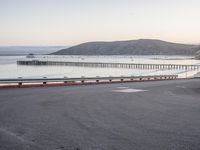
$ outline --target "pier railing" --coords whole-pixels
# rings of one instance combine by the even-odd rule
[[[45,78],[47,77],[41,78],[26,78],[8,79],[0,79],[0,88],[7,88],[21,87],[25,87],[44,86],[63,86],[72,85],[97,84],[116,83],[134,82],[139,81],[167,80],[173,80],[178,78],[178,75],[159,75],[155,76],[129,76],[111,77],[113,76],[107,77],[89,77],[71,78],[63,77],[65,78]]]

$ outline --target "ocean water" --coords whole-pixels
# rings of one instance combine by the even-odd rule
[[[0,79],[11,78],[16,78],[20,77],[27,78],[38,78],[47,77],[51,78],[58,77],[80,77],[85,76],[83,77],[110,76],[125,76],[156,75],[172,75],[176,74],[181,76],[179,77],[188,77],[197,73],[197,71],[185,72],[185,70],[145,70],[133,69],[111,68],[99,68],[83,67],[61,66],[25,66],[17,65],[16,62],[18,60],[31,59],[24,56],[0,56]],[[195,60],[190,57],[182,56],[59,56],[39,55],[32,59],[36,60],[40,60],[63,61],[67,61],[74,62],[72,61],[85,62],[101,62],[124,63],[143,63],[158,64],[162,63],[167,64],[191,64],[200,65],[200,61]]]

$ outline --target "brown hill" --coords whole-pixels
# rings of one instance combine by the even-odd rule
[[[91,42],[85,43],[65,49],[60,50],[51,54],[58,55],[195,55],[198,50],[198,46],[196,45],[182,44],[167,42],[159,40],[145,39],[141,39],[139,40],[122,41],[108,42]]]

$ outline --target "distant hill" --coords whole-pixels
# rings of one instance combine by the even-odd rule
[[[199,51],[196,53],[196,57],[195,58],[199,60],[200,60],[200,50],[200,46],[198,47]]]
[[[65,49],[63,49],[53,53],[51,54],[58,55],[195,55],[198,50],[196,45],[182,44],[167,42],[159,40],[145,39],[140,39],[138,40],[123,41],[107,42],[91,42],[85,43]]]

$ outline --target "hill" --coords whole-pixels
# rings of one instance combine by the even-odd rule
[[[85,43],[65,49],[60,50],[51,54],[55,55],[195,55],[198,50],[196,45],[182,44],[167,42],[159,40],[145,39],[140,39],[138,40],[123,41],[107,42],[89,42]]]
[[[197,53],[195,58],[199,60],[200,60],[200,48],[199,46],[199,51]]]

